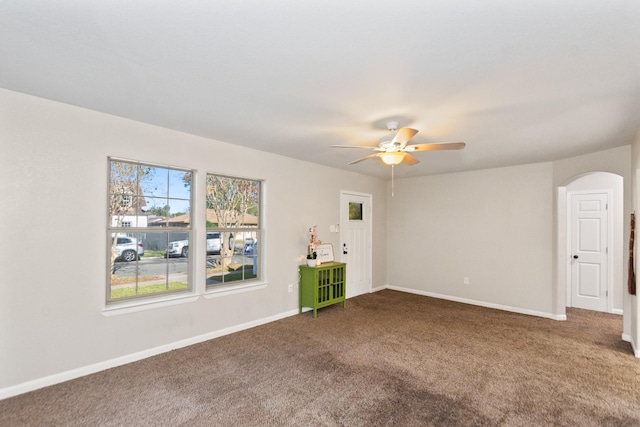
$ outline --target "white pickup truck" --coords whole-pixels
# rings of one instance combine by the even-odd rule
[[[169,243],[167,254],[168,257],[177,256],[188,257],[189,248],[189,244],[188,240],[181,240],[177,241],[173,241]],[[216,232],[207,232],[206,249],[208,254],[213,253],[220,253],[221,245],[220,233]]]

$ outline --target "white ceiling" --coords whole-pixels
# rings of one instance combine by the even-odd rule
[[[391,173],[376,159],[347,167],[348,162],[366,155],[367,151],[329,148],[333,144],[365,144],[373,146],[386,134],[385,123],[392,118],[421,131],[411,142],[465,141],[468,148],[459,152],[419,152],[420,165],[396,167],[397,178],[552,160],[629,144],[640,127],[640,0],[366,0],[270,0],[185,0],[1,0],[0,5],[0,87],[274,153],[385,178]]]

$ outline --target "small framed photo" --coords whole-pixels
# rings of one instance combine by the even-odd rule
[[[332,244],[319,244],[316,248],[317,257],[321,263],[332,262],[334,261],[334,256]]]

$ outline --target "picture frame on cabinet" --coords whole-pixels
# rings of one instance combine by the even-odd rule
[[[334,261],[334,257],[333,248],[332,244],[321,244],[316,247],[317,258],[319,259],[321,263],[332,262]]]

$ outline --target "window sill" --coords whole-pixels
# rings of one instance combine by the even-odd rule
[[[129,301],[121,303],[117,303],[105,307],[102,311],[102,316],[109,317],[154,309],[175,305],[194,302],[198,300],[199,296],[192,293],[185,294],[169,295],[152,299],[139,300]]]
[[[252,291],[266,288],[268,286],[268,282],[257,281],[255,282],[233,285],[225,285],[215,286],[210,288],[205,291],[204,297],[208,299],[220,297],[234,294]]]

